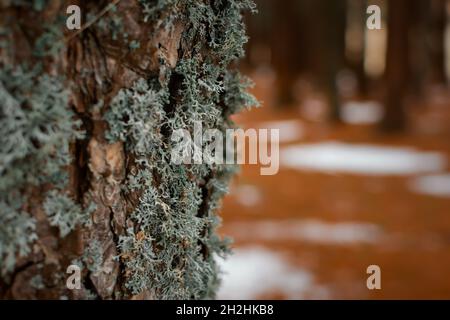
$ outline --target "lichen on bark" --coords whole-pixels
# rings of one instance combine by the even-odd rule
[[[3,274],[0,281],[0,296],[13,298],[194,299],[213,298],[218,284],[219,271],[215,263],[216,256],[227,252],[227,244],[214,233],[220,219],[216,213],[234,170],[234,166],[213,164],[179,165],[170,163],[171,131],[181,128],[193,130],[194,121],[201,121],[204,128],[216,128],[223,131],[234,126],[230,115],[258,103],[245,90],[251,83],[237,72],[236,63],[244,53],[243,46],[247,40],[241,14],[243,10],[254,10],[253,2],[246,0],[134,0],[121,1],[87,29],[74,37],[64,27],[65,1],[41,1],[35,6],[13,1],[1,4],[0,35],[0,99],[3,117],[15,120],[7,110],[31,115],[39,104],[48,105],[38,114],[51,120],[37,124],[29,117],[23,120],[25,133],[32,123],[37,126],[39,136],[26,141],[25,151],[16,156],[20,149],[11,147],[17,137],[6,131],[3,135],[0,185],[3,191],[1,201],[0,250]],[[65,269],[73,262],[82,266],[82,289],[67,290]],[[79,2],[84,18],[94,18],[109,2]],[[20,74],[26,62],[34,66],[19,79],[9,77],[5,83],[5,74]],[[13,231],[16,225],[28,232],[29,238],[18,238]],[[22,186],[16,183],[20,179],[34,179],[35,183]],[[39,166],[31,175],[26,166]],[[15,175],[3,174],[12,169]]]

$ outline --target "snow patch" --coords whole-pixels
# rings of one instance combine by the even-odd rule
[[[304,100],[300,108],[300,114],[306,119],[312,121],[322,121],[327,117],[328,108],[324,98],[318,97],[312,97]]]
[[[351,124],[371,124],[379,122],[382,119],[384,112],[382,105],[374,101],[351,101],[343,104],[340,112],[340,116],[343,122]]]
[[[355,144],[343,143],[331,141],[313,144],[309,144],[295,145],[282,148],[280,152],[280,160],[282,165],[292,168],[302,170],[311,170],[327,172],[339,172],[372,175],[405,175],[423,172],[429,172],[442,171],[446,165],[446,158],[441,153],[433,152],[421,152],[412,148],[404,147],[386,147],[362,144]]]
[[[222,284],[218,292],[218,299],[256,299],[264,295],[275,293],[279,293],[289,299],[300,299],[305,297],[305,294],[309,293],[318,298],[323,298],[326,294],[325,290],[315,286],[312,274],[309,272],[292,266],[283,255],[261,247],[246,247],[234,250],[232,255],[225,259],[218,258],[218,262],[223,272],[222,279]]]
[[[264,129],[279,129],[279,142],[290,142],[298,140],[302,138],[304,134],[304,129],[301,122],[297,120],[284,120],[282,121],[276,121],[264,122],[258,125],[259,128]]]
[[[233,191],[233,195],[237,202],[242,205],[246,207],[253,207],[261,203],[263,198],[261,193],[259,189],[256,187],[252,185],[239,185],[235,187]]]
[[[440,197],[450,197],[450,173],[438,175],[431,175],[419,177],[412,179],[409,185],[410,189],[415,192],[427,195],[435,196]]]
[[[321,244],[326,245],[348,245],[362,243],[371,244],[375,244],[381,239],[382,233],[381,228],[375,224],[350,222],[330,223],[312,219],[306,220],[268,221],[245,223],[236,223],[229,227],[233,232],[233,236],[245,239],[277,241],[282,240],[296,240]]]

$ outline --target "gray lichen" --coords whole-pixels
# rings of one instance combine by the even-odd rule
[[[79,225],[89,225],[91,221],[90,218],[91,213],[95,210],[95,205],[93,204],[84,210],[67,195],[61,193],[56,190],[51,190],[48,194],[43,204],[43,208],[49,219],[50,225],[59,227],[60,235],[62,238],[67,235]]]
[[[133,295],[146,290],[158,299],[202,299],[214,297],[219,280],[215,256],[227,253],[227,241],[221,240],[214,232],[220,221],[216,213],[223,195],[227,192],[229,180],[236,171],[235,166],[214,164],[178,165],[170,163],[171,140],[170,133],[177,129],[193,130],[194,123],[200,121],[204,128],[215,128],[223,131],[234,126],[229,116],[243,108],[257,105],[256,99],[245,91],[252,84],[235,70],[228,70],[228,65],[243,56],[243,45],[247,40],[241,14],[242,9],[254,9],[252,1],[213,1],[206,3],[195,1],[142,1],[146,21],[164,18],[160,23],[167,28],[171,28],[175,20],[187,16],[189,26],[183,37],[184,41],[196,43],[191,57],[181,58],[173,71],[167,71],[163,81],[157,78],[140,79],[130,88],[122,89],[112,101],[105,117],[110,129],[106,136],[110,142],[123,141],[126,147],[135,157],[135,170],[128,175],[126,191],[141,191],[139,203],[128,219],[129,228],[119,241],[120,259],[126,268],[126,286]],[[171,79],[177,79],[181,85],[176,91],[170,91]]]
[[[227,240],[220,239],[215,230],[220,223],[217,213],[222,197],[228,190],[229,180],[236,171],[236,166],[217,164],[176,165],[169,161],[173,145],[170,136],[175,129],[193,130],[193,124],[200,121],[205,129],[214,128],[222,131],[235,126],[229,115],[258,104],[246,90],[252,83],[232,68],[244,54],[243,45],[247,41],[241,10],[256,10],[251,0],[140,0],[144,20],[158,28],[172,29],[180,21],[186,26],[180,42],[189,45],[189,50],[181,50],[175,67],[160,57],[161,70],[158,75],[145,75],[130,87],[120,90],[115,98],[106,105],[93,106],[99,111],[107,110],[104,119],[110,128],[105,137],[110,142],[123,141],[127,156],[127,175],[122,190],[124,195],[141,195],[127,216],[126,229],[118,238],[118,259],[122,265],[125,286],[133,296],[145,292],[158,299],[198,299],[213,298],[219,281],[219,271],[215,261],[217,255],[225,255],[228,251]],[[71,142],[82,138],[81,124],[70,107],[66,79],[47,74],[37,65],[32,68],[24,66],[0,67],[0,267],[2,276],[12,271],[16,266],[18,256],[28,255],[31,251],[31,244],[36,238],[36,220],[29,214],[34,203],[42,207],[50,225],[58,227],[60,238],[65,237],[78,226],[89,224],[92,207],[82,208],[74,195],[67,193],[67,167],[71,162],[69,147]],[[56,22],[47,25],[34,43],[34,58],[43,59],[56,56],[64,45],[61,31]],[[114,41],[118,40],[130,50],[140,51],[141,43],[124,32],[122,18],[112,10],[95,24],[98,29],[110,32]],[[87,275],[100,272],[103,261],[102,245],[93,239],[89,242],[83,255],[73,261],[87,268]],[[36,0],[31,2],[15,0],[14,5],[26,6],[32,4],[34,10],[41,11],[48,1]],[[42,189],[41,195],[31,205],[32,194],[37,187]],[[34,279],[33,283],[40,288],[39,279]],[[129,297],[127,293],[115,297]]]
[[[19,201],[11,199],[10,202],[3,198],[0,202],[0,256],[1,260],[0,267],[0,274],[4,276],[15,267],[16,259],[16,255],[23,257],[30,253],[30,243],[37,239],[35,232],[35,220],[26,213],[20,209],[21,205]]]
[[[45,287],[42,276],[39,274],[38,274],[34,276],[30,279],[30,285],[35,289],[40,290],[45,288]]]
[[[103,254],[102,247],[98,240],[95,239],[91,241],[90,242],[84,252],[82,258],[82,260],[84,264],[90,272],[95,273],[100,271],[101,266],[103,262]]]
[[[73,119],[74,114],[68,107],[67,93],[60,78],[41,73],[40,67],[31,68],[21,67],[0,69],[0,206],[0,266],[3,275],[12,270],[15,264],[16,255],[25,256],[30,252],[29,244],[36,239],[35,228],[35,220],[24,210],[24,205],[27,201],[31,188],[46,184],[51,184],[56,188],[63,188],[67,182],[67,177],[62,168],[70,163],[69,150],[69,142],[82,137],[82,133],[79,129],[80,123]]]
[[[48,0],[11,0],[13,6],[24,6],[29,7],[36,11],[42,11],[45,7],[47,4]]]

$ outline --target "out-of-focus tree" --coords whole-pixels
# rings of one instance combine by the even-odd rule
[[[405,36],[409,41],[409,47],[410,79],[408,86],[409,93],[413,95],[415,99],[423,98],[424,90],[427,83],[427,74],[430,69],[431,62],[429,53],[429,40],[430,30],[429,26],[430,22],[430,0],[412,0],[410,3],[409,28]]]
[[[319,82],[325,93],[330,110],[330,120],[335,121],[339,121],[339,112],[341,104],[337,86],[337,77],[338,73],[345,65],[345,43],[346,21],[346,1],[317,1],[318,17],[321,16],[320,23],[317,27],[319,31],[317,54],[319,58]]]
[[[347,0],[347,11],[346,40],[345,38],[346,46],[346,53],[348,66],[354,73],[356,77],[358,86],[357,87],[357,93],[363,97],[366,97],[368,93],[368,81],[364,66],[365,41],[366,19],[366,14],[367,0]]]
[[[270,37],[272,25],[271,25],[273,17],[272,16],[271,4],[272,0],[256,0],[258,10],[258,14],[254,14],[250,12],[246,12],[244,16],[246,22],[247,30],[250,38],[248,42],[245,46],[246,50],[246,55],[244,61],[245,67],[255,69],[263,65],[269,65],[271,62],[271,56],[272,52],[270,44]]]
[[[272,63],[277,75],[277,103],[282,104],[288,104],[294,101],[293,86],[299,75],[311,75],[319,88],[324,92],[331,110],[331,119],[335,120],[339,119],[339,99],[336,80],[338,71],[345,65],[346,1],[338,1],[286,0],[281,6],[278,2],[272,1],[272,29],[271,33]]]
[[[405,125],[405,97],[407,93],[407,84],[409,80],[409,45],[408,36],[409,12],[411,2],[406,0],[390,0],[388,3],[388,37],[385,76],[386,85],[385,106],[385,111],[381,126],[384,131],[395,131],[402,130]]]
[[[447,20],[447,13],[446,9],[447,0],[431,0],[431,13],[429,45],[430,53],[430,79],[432,83],[446,84],[448,80],[446,76],[445,67],[445,51],[444,44],[445,46],[444,37]]]
[[[290,105],[294,100],[293,89],[293,85],[297,79],[303,57],[303,53],[306,49],[304,47],[304,41],[302,41],[302,30],[304,30],[300,23],[298,12],[298,0],[284,0],[281,6],[278,1],[271,1],[271,9],[272,15],[270,40],[272,49],[272,63],[276,72],[276,90],[277,104],[282,105]]]

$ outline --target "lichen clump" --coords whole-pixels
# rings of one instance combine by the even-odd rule
[[[26,206],[33,188],[45,185],[52,185],[54,189],[46,202],[48,209],[64,206],[57,219],[55,215],[51,220],[59,224],[63,220],[74,220],[70,215],[73,211],[82,212],[80,208],[69,199],[62,200],[57,194],[58,190],[64,189],[68,178],[63,168],[70,163],[69,148],[69,142],[82,137],[82,133],[79,129],[80,123],[74,119],[74,114],[68,106],[68,95],[60,78],[41,73],[41,68],[37,66],[31,69],[26,67],[6,68],[0,69],[0,253],[1,274],[5,275],[14,268],[17,255],[24,256],[30,253],[30,243],[36,239],[35,228],[35,219],[28,214]],[[62,236],[66,235],[74,226],[75,220],[61,228]],[[72,210],[66,211],[69,202]]]
[[[241,14],[242,9],[255,10],[252,1],[142,1],[146,21],[158,19],[164,28],[172,28],[176,20],[180,19],[188,25],[182,37],[182,42],[195,43],[193,50],[179,59],[174,70],[164,69],[164,77],[143,78],[135,82],[131,88],[122,89],[112,101],[105,117],[110,129],[106,136],[110,142],[124,141],[127,151],[133,154],[133,166],[128,175],[124,192],[139,192],[141,196],[135,209],[129,215],[127,233],[119,240],[120,254],[119,259],[126,265],[126,287],[135,295],[147,290],[158,299],[198,299],[213,298],[218,284],[219,271],[215,261],[217,255],[223,255],[227,250],[227,242],[222,240],[216,235],[215,230],[220,221],[217,214],[222,196],[227,192],[228,182],[236,170],[235,166],[219,164],[180,165],[171,163],[170,156],[173,145],[170,137],[173,130],[182,129],[193,130],[195,122],[201,122],[205,129],[218,129],[224,131],[235,126],[229,116],[245,108],[257,105],[257,101],[245,91],[252,82],[228,67],[244,55],[243,45],[247,40]]]

